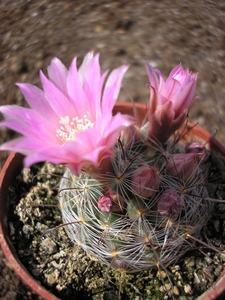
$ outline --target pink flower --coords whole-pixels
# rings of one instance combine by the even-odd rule
[[[193,102],[196,89],[197,74],[191,74],[188,69],[184,70],[180,64],[173,69],[166,80],[164,78],[160,71],[151,67],[147,62],[146,64],[146,68],[150,83],[149,85],[151,92],[149,106],[149,129],[148,133],[150,138],[158,140],[159,142],[164,143],[182,124],[187,116],[188,110]]]
[[[168,217],[175,217],[179,215],[185,205],[183,200],[180,197],[176,191],[172,189],[168,189],[164,191],[164,192],[158,200],[157,207],[158,212],[163,216]]]
[[[159,185],[159,177],[156,170],[151,166],[142,166],[133,172],[132,179],[132,184],[131,186],[133,190],[134,191],[140,196],[146,198],[148,198],[152,196],[158,191]]]
[[[118,96],[121,86],[121,80],[129,66],[125,65],[113,70],[106,81],[107,71],[101,75],[99,61],[99,54],[94,56],[93,52],[89,52],[85,57],[82,64],[78,70],[76,64],[76,56],[73,60],[68,70],[58,58],[53,58],[48,69],[48,75],[49,79],[40,71],[40,77],[43,87],[43,91],[37,87],[29,84],[18,84],[30,108],[24,108],[16,106],[1,106],[0,109],[6,119],[0,125],[5,126],[22,134],[23,136],[1,145],[0,150],[10,150],[20,152],[26,156],[24,163],[26,168],[34,163],[42,161],[47,161],[57,164],[66,164],[74,173],[79,174],[83,165],[88,164],[98,165],[103,159],[112,155],[111,149],[119,135],[122,129],[135,123],[135,121],[133,117],[120,114],[112,115],[112,110]]]

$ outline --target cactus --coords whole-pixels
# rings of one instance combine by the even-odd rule
[[[30,108],[24,108],[17,106],[1,106],[0,111],[5,118],[0,125],[17,131],[23,135],[0,146],[0,150],[10,150],[17,151],[25,155],[24,166],[29,167],[34,163],[46,161],[55,164],[65,165],[67,169],[60,183],[59,201],[63,222],[71,240],[82,247],[89,255],[110,266],[133,272],[156,266],[167,266],[192,247],[192,242],[201,238],[201,229],[209,219],[213,208],[213,202],[209,197],[207,188],[208,158],[209,154],[205,146],[198,141],[185,142],[185,133],[187,128],[180,129],[187,119],[188,110],[195,99],[197,74],[190,73],[188,69],[184,70],[181,64],[173,68],[166,81],[159,70],[153,68],[146,62],[146,68],[149,79],[150,98],[144,115],[139,116],[135,107],[132,115],[115,112],[114,107],[121,88],[121,82],[129,65],[124,65],[114,70],[108,75],[108,71],[101,74],[99,62],[99,55],[89,51],[78,70],[75,56],[68,70],[59,59],[53,58],[48,69],[48,78],[40,71],[40,78],[43,86],[43,90],[29,84],[18,84]]]
[[[106,167],[99,167],[98,172],[92,169],[88,169],[76,177],[68,168],[60,182],[59,202],[63,221],[67,232],[71,240],[82,247],[90,257],[94,257],[105,264],[131,272],[139,271],[155,266],[166,266],[173,262],[192,246],[193,239],[201,239],[201,232],[202,228],[210,218],[213,207],[213,203],[209,198],[207,189],[208,153],[205,146],[200,143],[184,143],[181,138],[171,138],[164,144],[156,143],[147,137],[145,126],[134,127],[130,129],[133,134],[131,139],[123,138],[128,135],[126,128],[113,148],[113,154]]]

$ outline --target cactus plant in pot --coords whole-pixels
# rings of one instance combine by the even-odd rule
[[[2,150],[16,150],[24,155],[23,163],[26,168],[19,176],[26,184],[9,184],[9,179],[3,179],[3,174],[7,174],[5,166],[1,176],[1,201],[7,203],[4,185],[11,190],[10,199],[15,199],[15,188],[22,190],[21,198],[14,208],[21,231],[13,241],[19,247],[18,238],[21,244],[24,237],[29,241],[29,252],[21,248],[16,250],[21,259],[26,261],[26,267],[40,281],[51,290],[51,295],[42,294],[41,288],[36,292],[46,299],[67,298],[80,295],[87,298],[104,297],[112,298],[133,299],[138,296],[147,299],[180,298],[195,299],[211,286],[212,297],[204,295],[205,299],[214,299],[223,292],[220,276],[224,259],[222,242],[218,245],[220,233],[214,228],[215,212],[223,216],[223,167],[225,150],[209,133],[187,120],[188,111],[195,98],[197,74],[192,74],[179,65],[172,70],[166,81],[159,70],[155,70],[146,62],[146,68],[149,79],[150,99],[148,104],[116,103],[126,66],[115,69],[108,76],[100,74],[98,56],[89,52],[78,71],[75,58],[68,71],[59,60],[53,59],[48,69],[49,80],[42,72],[40,75],[43,87],[43,91],[31,85],[18,84],[31,108],[2,106],[0,110],[5,118],[2,125],[18,131],[22,136],[1,146]],[[4,251],[3,237],[7,236],[6,224],[9,220],[6,210],[1,209],[1,243]],[[10,161],[15,162],[19,156],[18,168],[22,168],[22,157],[14,153]],[[18,167],[11,167],[7,176],[15,179]],[[57,221],[51,228],[50,221],[54,215]],[[44,259],[37,258],[37,252],[43,252]],[[48,188],[49,176],[55,178]],[[30,259],[31,252],[35,253],[34,261]],[[216,243],[212,235],[217,232]],[[57,193],[52,192],[57,183]],[[39,237],[32,235],[39,232]],[[46,258],[46,251],[51,257]],[[36,215],[36,220],[30,219]],[[212,283],[218,278],[218,283]],[[39,164],[46,161],[50,163]]]

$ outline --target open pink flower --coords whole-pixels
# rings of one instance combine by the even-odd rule
[[[149,106],[149,137],[157,140],[163,143],[181,126],[187,116],[188,110],[193,102],[196,89],[197,74],[191,74],[188,69],[184,70],[180,64],[173,69],[166,80],[164,78],[160,71],[151,67],[147,62],[146,64],[146,68],[150,83],[150,93],[151,91]]]
[[[112,110],[118,96],[121,86],[121,80],[129,66],[125,65],[113,70],[106,81],[107,71],[101,75],[99,61],[99,54],[94,56],[93,52],[89,52],[85,57],[82,64],[78,70],[76,64],[76,56],[73,60],[68,70],[58,58],[53,58],[48,69],[48,75],[49,79],[40,71],[40,77],[43,88],[42,90],[35,86],[28,84],[18,84],[30,108],[24,108],[17,106],[1,106],[0,109],[6,119],[0,125],[5,126],[22,134],[22,136],[4,144],[0,148],[0,150],[8,150],[20,152],[26,156],[24,161],[26,168],[34,163],[42,161],[48,161],[57,164],[66,164],[74,173],[78,174],[85,163],[97,165],[105,158],[112,155],[111,149],[123,128],[136,122],[133,117],[120,114],[112,115]]]

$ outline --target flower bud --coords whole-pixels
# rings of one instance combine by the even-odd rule
[[[136,142],[140,141],[140,133],[139,133],[137,128],[134,125],[132,126],[127,127],[122,130],[120,135],[120,139],[125,150],[128,148],[131,148],[135,143]]]
[[[132,176],[132,190],[140,196],[146,198],[148,198],[152,196],[158,191],[159,183],[159,177],[156,170],[151,166],[145,166],[141,167],[134,171],[133,175]]]
[[[157,207],[158,212],[163,216],[168,217],[175,217],[179,215],[182,210],[184,206],[184,202],[175,190],[171,189],[168,189],[164,191],[164,192],[158,200]]]
[[[100,211],[105,212],[110,212],[112,211],[113,203],[112,198],[108,196],[101,196],[103,197],[99,197],[98,202],[97,204]]]
[[[146,68],[149,79],[150,94],[148,118],[149,124],[148,134],[150,139],[156,140],[164,144],[170,136],[184,123],[189,109],[195,99],[194,96],[196,89],[196,82],[198,74],[192,74],[188,69],[184,70],[181,64],[172,69],[167,79],[166,80],[159,70],[155,69],[146,62]]]
[[[109,212],[116,213],[121,213],[124,211],[125,203],[125,202],[122,197],[118,194],[111,191],[106,194],[106,195],[99,197],[97,205],[100,211],[111,213]]]
[[[198,142],[189,142],[185,147],[185,152],[188,153],[195,153],[199,161],[204,162],[208,159],[209,155],[209,154],[206,148],[202,143]]]
[[[178,154],[175,154],[170,157],[166,168],[167,173],[172,176],[178,177],[183,180],[186,181],[191,177],[195,175],[197,170],[198,164],[195,153],[182,153]]]

